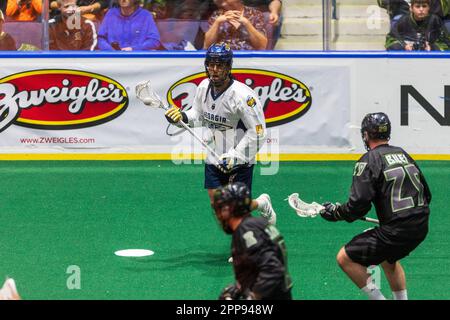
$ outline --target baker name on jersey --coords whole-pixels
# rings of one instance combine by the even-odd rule
[[[396,164],[405,165],[403,164],[408,164],[409,162],[405,155],[400,153],[396,154],[387,154],[384,156],[386,161],[389,166]]]

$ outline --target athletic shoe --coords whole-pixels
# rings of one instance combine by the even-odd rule
[[[21,299],[18,293],[14,279],[10,278],[8,278],[5,282],[3,286],[0,290],[0,300],[19,300]]]
[[[228,259],[228,263],[233,263],[233,257],[229,257]]]
[[[259,203],[258,207],[261,208],[261,216],[265,218],[269,221],[270,224],[275,225],[276,221],[276,214],[272,207],[271,200],[269,195],[264,193],[259,196],[256,200]]]

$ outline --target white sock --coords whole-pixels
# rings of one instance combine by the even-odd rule
[[[0,288],[0,300],[11,300],[12,297],[11,297],[10,293],[6,290],[2,288],[1,290]]]
[[[362,292],[366,293],[370,301],[371,300],[386,300],[386,299],[379,289],[372,284],[369,285],[371,286],[366,286],[361,289]]]
[[[397,291],[393,291],[393,299],[396,300],[408,300],[407,294],[407,290],[405,289],[403,290]]]

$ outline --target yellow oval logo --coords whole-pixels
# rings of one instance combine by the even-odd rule
[[[0,120],[0,132],[4,130],[12,123],[22,126],[41,129],[70,129],[94,126],[111,120],[117,117],[127,109],[129,99],[125,88],[115,80],[102,75],[83,71],[59,69],[47,69],[23,72],[0,79],[0,114],[8,114]]]
[[[281,73],[266,70],[254,69],[233,69],[232,73],[235,79],[246,84],[254,90],[258,96],[263,106],[266,120],[266,126],[271,127],[287,123],[299,118],[307,112],[312,104],[311,92],[306,85],[297,79]],[[206,72],[201,72],[182,78],[171,86],[167,94],[167,98],[168,102],[181,108],[190,108],[193,102],[196,88],[206,76]],[[246,102],[251,104],[251,101]]]

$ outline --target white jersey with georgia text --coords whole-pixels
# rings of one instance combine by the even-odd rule
[[[236,158],[242,163],[253,163],[256,154],[263,145],[266,134],[265,118],[262,106],[255,92],[248,86],[238,81],[233,79],[227,89],[219,95],[214,98],[209,79],[205,79],[200,84],[197,89],[192,108],[185,112],[191,126],[201,126],[208,128],[209,144],[219,156],[225,153]],[[212,163],[217,162],[209,153],[207,156],[207,162]]]

